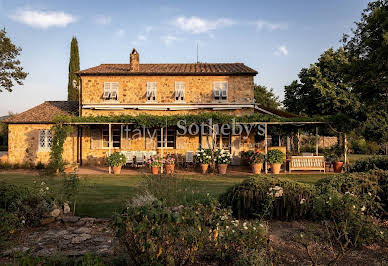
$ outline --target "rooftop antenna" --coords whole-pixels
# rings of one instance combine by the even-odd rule
[[[197,63],[199,63],[199,54],[198,56],[199,52],[199,45],[197,41]]]

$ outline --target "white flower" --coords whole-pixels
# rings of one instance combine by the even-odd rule
[[[45,191],[41,188],[40,191],[41,192]]]
[[[354,206],[356,205],[351,206],[353,207],[353,209],[357,208]]]
[[[380,231],[380,234],[383,235],[385,233],[382,231]]]
[[[302,204],[306,201],[305,200],[303,197],[300,202],[300,204]]]
[[[247,224],[247,222],[244,222],[243,225],[245,228]]]
[[[49,187],[46,187],[47,192],[49,189]]]
[[[370,197],[372,195],[369,191],[368,194]]]
[[[42,186],[45,185],[45,182],[42,181],[41,184]]]
[[[33,183],[36,184],[36,180],[34,180]]]
[[[249,228],[245,226],[244,225],[244,229],[247,230]]]
[[[22,220],[22,224],[25,224],[25,220]]]
[[[346,190],[345,194],[349,194],[348,190],[347,192]]]
[[[366,208],[364,205],[361,209],[362,212],[364,212]]]

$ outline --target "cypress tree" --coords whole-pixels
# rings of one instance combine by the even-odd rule
[[[79,78],[75,73],[79,71],[80,69],[80,63],[79,56],[78,43],[76,37],[73,37],[71,42],[70,53],[69,69],[68,80],[68,101],[78,101],[78,89],[73,87],[73,80],[76,80],[77,84],[78,87],[79,85]]]

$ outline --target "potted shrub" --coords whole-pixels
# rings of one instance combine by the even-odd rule
[[[157,155],[153,156],[151,156],[147,163],[151,168],[152,174],[156,175],[157,174],[159,173],[160,169],[160,168],[163,164],[163,161],[161,157]]]
[[[259,152],[253,152],[253,151],[250,153],[248,153],[248,161],[252,168],[253,173],[256,174],[260,174],[262,170],[263,164],[264,160],[265,161],[265,155]]]
[[[284,162],[285,154],[281,151],[278,149],[274,149],[269,151],[268,150],[267,159],[268,163],[272,164],[271,165],[271,167],[272,173],[277,174],[281,173],[280,172],[280,168],[283,162]]]
[[[163,161],[164,167],[165,165],[166,174],[173,174],[175,169],[175,157],[173,156],[174,155],[168,154],[166,158]]]
[[[218,167],[219,174],[223,175],[226,174],[227,167],[231,160],[231,155],[229,152],[222,149],[221,149],[214,151],[214,160]]]
[[[209,165],[211,162],[211,150],[209,149],[199,149],[194,156],[196,162],[200,164],[202,174],[206,174],[208,170]]]
[[[344,165],[344,161],[342,160],[341,159],[343,155],[343,149],[342,149],[339,147],[333,147],[335,148],[325,151],[325,153],[324,154],[327,162],[333,165],[333,169],[335,173],[341,173],[343,169]]]
[[[120,174],[121,172],[122,164],[123,166],[126,162],[126,158],[125,155],[119,152],[115,152],[106,158],[109,166],[113,168],[113,173],[116,174]]]

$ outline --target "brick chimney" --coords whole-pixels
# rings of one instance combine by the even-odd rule
[[[132,51],[130,54],[130,71],[133,72],[139,72],[139,54],[138,52],[134,47]]]

